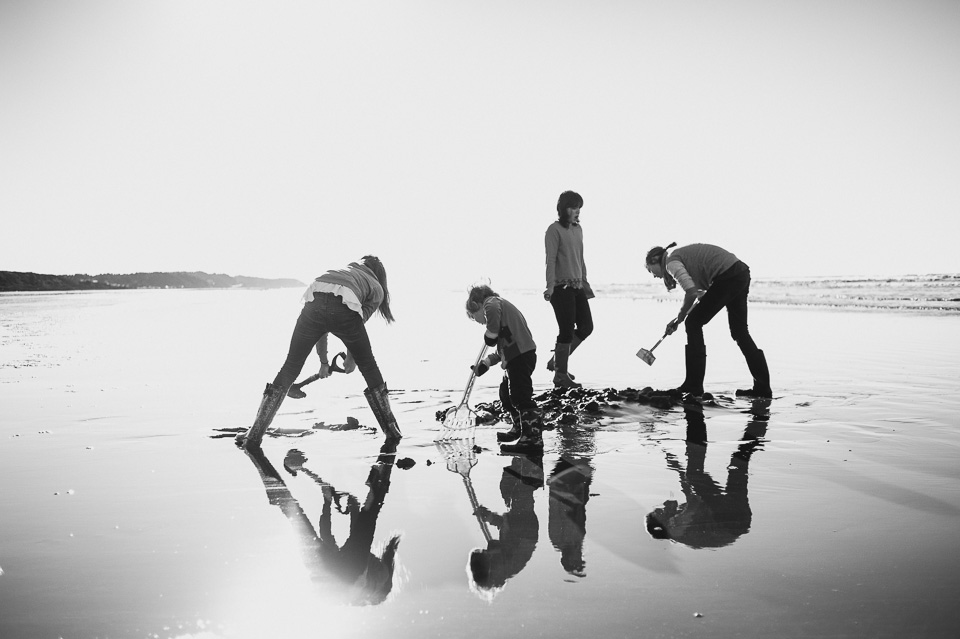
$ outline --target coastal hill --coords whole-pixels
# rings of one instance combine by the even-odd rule
[[[202,272],[137,273],[131,274],[101,274],[93,276],[84,274],[66,275],[51,275],[22,272],[0,271],[0,292],[35,291],[104,290],[110,289],[205,288],[261,288],[304,287],[303,283],[294,279],[270,279],[242,276],[231,276],[223,274],[209,274]]]

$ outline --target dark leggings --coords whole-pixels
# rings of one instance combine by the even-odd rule
[[[293,384],[300,373],[307,358],[322,335],[329,332],[340,339],[352,356],[365,380],[368,388],[375,388],[383,384],[383,379],[375,359],[363,321],[360,314],[350,309],[336,296],[330,293],[314,293],[314,300],[304,305],[293,331],[287,356],[285,362],[274,380],[274,384],[286,390]]]
[[[528,351],[515,357],[507,362],[505,375],[499,389],[499,397],[504,410],[514,415],[525,410],[538,407],[532,398],[533,394],[532,375],[535,369],[537,360],[536,351]]]
[[[593,331],[593,322],[588,300],[583,289],[557,285],[550,296],[550,302],[554,310],[558,327],[557,343],[570,344],[575,336],[581,340],[585,340]]]
[[[757,347],[749,333],[748,324],[748,309],[747,305],[750,282],[750,271],[745,263],[739,261],[717,277],[696,306],[688,315],[684,323],[687,335],[687,343],[691,346],[704,346],[703,328],[723,307],[727,308],[729,326],[731,335],[745,355],[755,352]]]

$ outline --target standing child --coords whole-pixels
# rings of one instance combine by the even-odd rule
[[[592,332],[594,327],[589,300],[595,296],[588,282],[583,245],[583,231],[579,221],[584,199],[577,193],[572,191],[565,191],[560,196],[557,203],[558,220],[549,225],[545,234],[546,270],[546,287],[543,296],[552,305],[558,326],[554,357],[547,362],[547,369],[554,372],[554,386],[560,388],[581,387],[568,372],[568,358]]]
[[[536,345],[523,315],[513,304],[497,295],[488,285],[476,285],[470,289],[466,306],[467,316],[486,327],[484,338],[487,346],[496,346],[496,352],[487,356],[477,365],[476,374],[481,376],[491,367],[500,362],[505,371],[499,394],[504,411],[510,415],[512,429],[496,434],[499,442],[511,442],[517,440],[515,444],[501,443],[501,451],[509,453],[537,453],[543,451],[541,411],[533,400],[532,374],[536,365]]]

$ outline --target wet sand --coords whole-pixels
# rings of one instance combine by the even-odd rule
[[[493,425],[478,427],[473,447],[461,446],[461,474],[436,444],[436,412],[458,402],[483,331],[463,317],[459,292],[427,313],[397,301],[397,325],[371,324],[371,335],[405,437],[395,451],[385,449],[363,397],[360,375],[338,376],[305,387],[307,398],[285,401],[259,456],[239,451],[229,434],[251,423],[262,388],[282,362],[300,291],[154,291],[3,298],[0,375],[0,638],[44,637],[489,636],[729,637],[952,637],[960,621],[960,537],[959,331],[956,316],[896,312],[753,306],[750,327],[770,361],[776,398],[769,402],[736,399],[733,390],[750,382],[721,316],[707,327],[707,388],[717,400],[706,404],[657,406],[613,398],[596,413],[548,431],[543,459],[499,455]],[[593,304],[597,331],[570,360],[577,379],[593,389],[668,388],[682,379],[682,334],[660,345],[653,367],[633,355],[657,340],[676,305],[599,297]],[[526,314],[540,348],[536,392],[549,390],[546,362],[554,329],[549,307],[531,295],[506,295]],[[477,381],[472,404],[496,400],[495,370]]]

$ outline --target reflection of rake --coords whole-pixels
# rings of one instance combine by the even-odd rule
[[[462,478],[470,500],[473,513],[476,517],[486,541],[490,542],[492,538],[486,522],[480,513],[480,506],[470,479],[470,469],[478,462],[474,448],[474,440],[471,438],[452,441],[435,442],[438,451],[443,455],[448,470],[459,474]]]
[[[473,366],[460,404],[448,410],[443,420],[441,430],[436,440],[460,439],[473,438],[477,422],[476,413],[470,407],[468,403],[477,374],[476,370],[488,349],[485,342]]]

